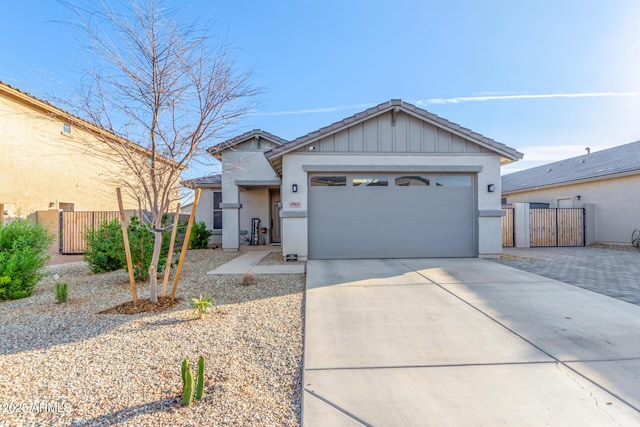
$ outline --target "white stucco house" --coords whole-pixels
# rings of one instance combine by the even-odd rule
[[[221,162],[221,174],[185,181],[184,186],[202,189],[195,220],[206,222],[208,227],[214,230],[213,243],[221,243],[224,250],[237,250],[243,245],[251,243],[253,220],[260,219],[259,228],[266,228],[262,243],[281,245],[283,255],[295,255],[300,259],[436,257],[493,257],[501,252],[501,212],[500,166],[523,158],[518,151],[400,100],[392,100],[290,141],[285,140],[262,130],[253,130],[210,148],[208,152]]]

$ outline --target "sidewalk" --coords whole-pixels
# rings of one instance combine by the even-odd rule
[[[259,262],[272,251],[255,250],[243,254],[207,273],[212,275],[227,274],[243,274],[250,272],[257,274],[305,274],[305,264],[277,265],[259,265]]]

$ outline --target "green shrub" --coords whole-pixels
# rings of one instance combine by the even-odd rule
[[[207,230],[205,222],[195,222],[192,227],[189,243],[189,247],[192,249],[204,249],[208,247],[209,238],[212,234],[213,231]]]
[[[49,258],[47,248],[53,241],[54,237],[47,232],[43,227],[25,220],[18,220],[5,225],[0,225],[0,300],[24,298],[30,296],[34,287],[40,279],[47,274],[42,270]]]
[[[87,245],[87,250],[84,255],[84,259],[88,262],[90,268],[93,273],[112,271],[127,267],[123,236],[119,220],[116,219],[110,222],[105,222],[95,229],[88,231],[85,238]],[[132,217],[128,226],[128,235],[135,281],[142,281],[148,279],[148,269],[152,258],[154,242],[154,234],[143,225],[137,217]],[[166,263],[170,241],[170,230],[163,233],[162,247],[158,267],[158,272],[162,272]]]
[[[96,228],[88,230],[85,236],[85,241],[87,246],[87,250],[84,254],[84,259],[88,264],[92,273],[97,273],[113,271],[123,268],[126,264],[126,257],[125,253],[121,227],[118,218],[109,222],[105,221]]]

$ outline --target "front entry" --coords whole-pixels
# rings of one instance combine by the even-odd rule
[[[275,190],[270,190],[271,211],[270,214],[270,243],[281,243],[281,229],[280,208],[281,210],[280,201],[281,203],[280,191],[279,189]]]

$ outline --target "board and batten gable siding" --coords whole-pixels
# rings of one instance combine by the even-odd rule
[[[269,150],[278,146],[272,142],[261,137],[256,138],[252,138],[238,144],[228,149],[231,151],[254,151],[256,150],[265,151]]]
[[[473,142],[403,112],[396,113],[395,124],[393,124],[392,112],[389,112],[369,119],[327,136],[312,144],[317,152],[336,153],[441,153],[445,154],[458,153],[491,153],[489,150]],[[306,144],[293,152],[305,152],[309,150]]]

